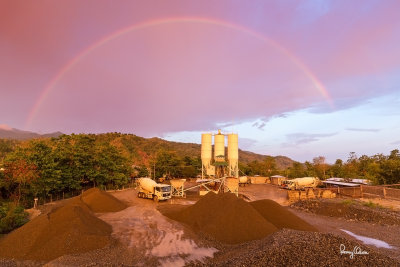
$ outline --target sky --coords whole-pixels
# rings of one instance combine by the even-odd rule
[[[268,155],[283,155],[302,162],[322,155],[331,163],[340,158],[346,160],[350,152],[360,155],[387,154],[400,146],[400,6],[399,0],[325,1],[320,0],[276,1],[195,1],[59,0],[22,1],[18,0],[0,0],[0,125],[42,133],[60,131],[66,133],[88,133],[121,132],[147,137],[155,136],[174,141],[201,143],[201,132],[235,132],[239,134],[239,145],[241,149]]]

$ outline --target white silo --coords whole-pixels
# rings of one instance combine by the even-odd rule
[[[222,134],[221,133],[220,129],[218,132],[219,133],[214,135],[214,159],[217,160],[217,157],[221,157],[219,158],[225,157],[225,136]]]
[[[212,157],[212,134],[210,133],[206,133],[202,134],[201,152],[202,168],[202,176],[204,176],[204,174],[209,174],[208,171],[210,168],[211,161]]]
[[[229,164],[228,175],[230,176],[237,177],[239,176],[238,161],[238,156],[239,158],[238,151],[238,134],[228,134],[228,160]]]

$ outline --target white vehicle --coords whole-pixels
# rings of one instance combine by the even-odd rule
[[[246,176],[242,176],[240,177],[239,178],[239,186],[245,186],[250,184],[250,179]]]
[[[319,185],[320,181],[317,177],[302,177],[304,178],[299,178],[288,180],[282,181],[282,186],[280,187],[292,190],[301,190],[307,188],[314,188]]]
[[[138,197],[141,198],[147,198],[152,199],[156,202],[163,200],[171,199],[171,186],[169,185],[156,183],[155,181],[149,178],[140,178],[139,181],[139,188]]]

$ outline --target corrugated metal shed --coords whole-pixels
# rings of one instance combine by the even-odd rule
[[[359,187],[360,185],[361,184],[349,183],[344,182],[328,181],[324,181],[321,183],[323,183],[331,185],[343,186],[352,187]]]

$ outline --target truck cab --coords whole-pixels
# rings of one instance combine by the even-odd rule
[[[158,202],[160,200],[166,200],[171,198],[171,186],[169,185],[161,184],[157,184],[154,188],[154,195],[153,197],[154,201]]]
[[[158,183],[150,178],[146,177],[139,179],[139,183],[138,184],[139,188],[138,197],[141,198],[145,198],[152,199],[156,202],[160,201],[161,200],[165,200],[170,199],[172,194],[171,189],[171,185],[163,184]]]
[[[294,181],[288,180],[284,180],[283,182],[282,180],[281,188],[286,189],[290,189],[292,190],[295,186],[293,182]]]

